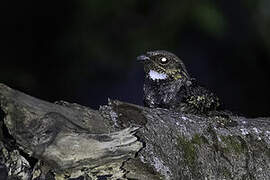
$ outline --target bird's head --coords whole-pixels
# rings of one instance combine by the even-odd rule
[[[137,57],[137,61],[142,62],[144,65],[144,69],[147,77],[148,77],[153,80],[165,80],[163,79],[170,80],[176,80],[181,79],[186,80],[190,79],[190,78],[184,64],[181,59],[172,53],[162,50],[157,50],[155,51],[149,51],[142,55]]]

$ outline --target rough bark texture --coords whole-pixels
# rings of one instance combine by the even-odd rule
[[[1,124],[0,137],[0,177],[14,179],[58,179],[150,179],[263,179],[270,179],[270,118],[263,118],[249,119],[244,117],[234,116],[224,113],[213,115],[209,117],[180,113],[158,108],[152,109],[117,101],[109,101],[108,105],[103,106],[97,111],[77,104],[73,104],[61,101],[56,103],[51,103],[40,100],[0,84],[0,103],[5,116]]]

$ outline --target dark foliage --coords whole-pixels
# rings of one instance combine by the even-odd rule
[[[191,74],[212,91],[215,92],[228,109],[250,116],[269,116],[270,98],[269,90],[270,74],[269,69],[270,65],[269,6],[268,0],[249,1],[213,1],[209,0],[198,2],[188,0],[158,1],[132,1],[80,0],[75,1],[67,0],[65,1],[6,1],[1,4],[1,39],[2,47],[0,69],[0,82],[4,83],[46,100],[54,101],[60,99],[76,102],[96,108],[100,105],[106,103],[108,97],[127,101],[138,104],[142,104],[143,71],[135,63],[135,57],[145,51],[155,49],[163,49],[171,51],[182,58]]]

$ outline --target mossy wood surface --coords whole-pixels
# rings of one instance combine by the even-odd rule
[[[12,89],[0,83],[0,100],[3,117],[1,121],[0,138],[0,177],[12,179],[38,180],[83,179],[87,180],[94,179],[171,179],[176,180],[181,179],[185,180],[192,179],[251,179],[262,180],[270,179],[270,118],[260,118],[250,119],[224,113],[208,116],[199,116],[170,111],[165,109],[152,109],[118,101],[109,101],[108,105],[101,106],[99,110],[93,110],[87,107],[62,101],[54,103],[43,101]]]

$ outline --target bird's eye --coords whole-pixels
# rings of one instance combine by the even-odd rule
[[[168,59],[164,57],[160,58],[160,63],[162,64],[166,64],[168,61]]]

